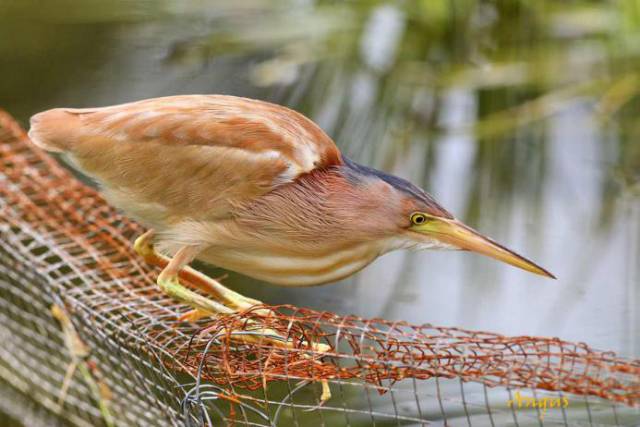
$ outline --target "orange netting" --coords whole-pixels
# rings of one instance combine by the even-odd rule
[[[172,407],[169,419],[178,420],[180,411],[176,405],[185,394],[174,374],[183,372],[199,386],[207,381],[217,386],[215,397],[231,402],[230,412],[245,399],[260,401],[250,390],[262,390],[268,383],[294,380],[317,386],[320,380],[330,380],[335,397],[335,384],[356,380],[383,394],[402,380],[455,379],[511,389],[536,389],[597,397],[632,406],[640,406],[640,361],[616,357],[615,353],[592,350],[588,345],[551,338],[521,336],[510,337],[492,333],[346,316],[289,306],[257,307],[247,312],[202,321],[197,325],[178,322],[177,317],[188,309],[162,294],[154,284],[159,269],[146,265],[132,250],[132,240],[144,230],[106,204],[96,191],[80,182],[50,156],[33,147],[22,129],[4,112],[0,118],[0,276],[3,317],[19,347],[41,338],[19,328],[29,323],[49,331],[42,336],[55,337],[57,326],[48,313],[48,303],[59,302],[66,307],[80,336],[90,347],[111,346],[111,352],[95,356],[113,397],[114,414],[150,422]],[[52,345],[38,361],[29,365],[13,350],[0,354],[6,369],[21,372],[53,363],[51,355],[65,350]],[[67,402],[99,419],[101,415],[81,405],[81,392],[72,389]],[[256,326],[272,329],[274,340],[284,340],[289,345],[277,345],[255,332]],[[149,402],[139,398],[139,412],[133,411],[130,390],[141,388]],[[329,345],[329,351],[314,351],[309,343]],[[127,404],[118,409],[118,396],[126,398]],[[122,366],[122,361],[133,352],[129,366]],[[44,351],[37,346],[23,356]],[[147,416],[152,407],[160,412]],[[159,399],[163,405],[148,403]],[[393,405],[397,420],[399,409]]]

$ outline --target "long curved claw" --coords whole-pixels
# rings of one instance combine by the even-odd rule
[[[211,316],[211,313],[197,309],[193,309],[186,312],[179,316],[178,320],[182,322],[187,322],[194,323],[201,319]]]

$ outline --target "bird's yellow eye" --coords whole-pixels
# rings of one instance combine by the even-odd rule
[[[421,225],[425,223],[428,219],[426,215],[421,213],[413,213],[410,218],[411,223],[414,225]]]

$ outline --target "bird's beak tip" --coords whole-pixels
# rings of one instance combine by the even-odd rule
[[[543,271],[540,275],[544,277],[551,278],[549,279],[557,280],[557,277],[553,274],[550,272],[546,270],[543,270]]]
[[[422,226],[417,226],[415,230],[421,233],[428,234],[441,241],[452,245],[463,250],[471,251],[485,255],[535,274],[556,280],[556,276],[538,265],[467,226],[458,220],[452,219],[434,219],[433,223],[429,223]]]
[[[557,278],[554,274],[543,268],[535,264],[530,261],[526,260],[530,264],[526,266],[522,266],[518,265],[515,266],[525,270],[540,276],[551,279],[556,280],[557,280]]]

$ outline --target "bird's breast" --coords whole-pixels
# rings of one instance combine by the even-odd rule
[[[380,251],[365,244],[359,244],[348,247],[330,247],[323,250],[308,251],[298,254],[275,250],[262,251],[258,250],[225,250],[213,248],[204,251],[198,258],[206,262],[259,279],[272,283],[287,286],[312,286],[339,280],[357,272],[373,261],[380,255]]]

